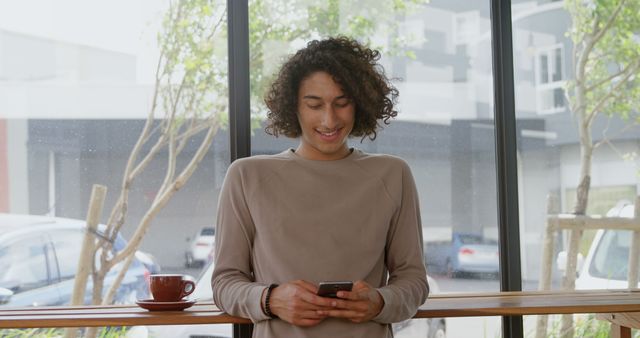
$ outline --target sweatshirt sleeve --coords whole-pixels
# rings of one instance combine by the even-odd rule
[[[212,277],[213,300],[220,309],[232,315],[248,318],[254,323],[268,319],[261,307],[261,296],[267,285],[254,282],[251,260],[253,239],[255,235],[255,227],[245,197],[244,182],[240,162],[236,161],[228,169],[219,198],[216,228],[214,270]]]
[[[384,300],[384,308],[373,320],[380,323],[392,323],[408,319],[414,316],[420,306],[425,302],[429,292],[429,287],[426,276],[426,269],[424,264],[422,232],[418,197],[413,177],[407,164],[403,160],[400,199],[398,208],[392,220],[386,244],[386,263],[389,273],[388,284],[377,289]]]

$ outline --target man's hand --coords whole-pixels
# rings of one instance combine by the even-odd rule
[[[364,281],[356,281],[351,292],[345,291],[339,291],[337,295],[339,299],[333,301],[334,309],[323,309],[317,311],[319,315],[333,317],[344,318],[356,323],[362,323],[370,320],[379,314],[384,305],[384,301],[381,295],[372,287]]]
[[[318,324],[328,316],[318,311],[329,309],[335,304],[335,300],[318,296],[316,295],[318,287],[308,281],[297,280],[282,284],[272,290],[270,301],[270,311],[280,318],[292,324],[300,326],[314,326]]]

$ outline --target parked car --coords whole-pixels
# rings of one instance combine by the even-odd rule
[[[211,252],[213,251],[215,239],[215,228],[211,227],[204,227],[197,232],[192,238],[187,238],[189,245],[187,252],[185,254],[185,267],[203,267],[208,260]]]
[[[81,220],[29,215],[0,214],[0,303],[6,306],[45,306],[69,304],[72,296],[78,260],[85,231],[85,222]],[[138,298],[148,297],[149,293],[147,279],[149,272],[139,260],[134,259],[125,275],[121,285],[114,298],[115,303],[133,303]],[[113,282],[122,264],[117,264],[108,274],[105,279],[105,293]],[[125,239],[119,234],[114,243],[114,251],[122,250],[126,245]],[[89,304],[91,299],[92,282],[89,278],[84,304]],[[99,235],[104,226],[99,226]]]
[[[497,240],[484,238],[482,235],[467,233],[460,233],[454,232],[450,241],[433,241],[425,242],[425,260],[429,268],[435,271],[443,273],[452,278],[462,273],[488,273],[497,275],[499,271],[499,257],[498,244]]]
[[[184,338],[192,338],[196,337],[209,338],[231,338],[233,330],[231,324],[212,324],[210,325],[186,325],[164,326],[140,326],[134,327],[127,333],[127,337],[136,338],[159,338],[163,337]],[[432,318],[430,319],[423,319],[409,320],[399,323],[393,324],[394,336],[399,338],[406,337],[414,337],[416,333],[421,334],[427,333],[427,337],[432,338],[446,338],[446,324],[444,318]],[[197,279],[195,291],[188,298],[200,301],[213,301],[211,285],[211,281],[214,265],[211,261],[203,270],[201,274]],[[431,294],[439,293],[439,288],[437,282],[427,275]]]
[[[146,268],[149,272],[151,274],[157,274],[161,273],[161,267],[156,258],[151,254],[150,253],[139,250],[135,252],[135,256]]]
[[[599,229],[592,242],[584,262],[580,268],[578,277],[576,281],[576,289],[619,289],[628,288],[628,277],[629,255],[633,231],[625,230]],[[617,217],[634,218],[634,205],[629,203],[616,206],[607,213],[607,217]],[[640,287],[640,282],[639,284],[634,287]]]

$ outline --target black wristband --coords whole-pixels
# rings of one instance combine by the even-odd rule
[[[264,311],[267,316],[273,319],[274,318],[279,318],[271,311],[270,306],[270,299],[272,290],[278,286],[278,284],[270,284],[266,292],[264,308]]]

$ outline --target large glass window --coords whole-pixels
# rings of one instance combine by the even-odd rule
[[[623,106],[615,106],[609,117],[597,110],[589,130],[592,153],[581,152],[582,141],[579,137],[579,122],[585,118],[575,116],[580,112],[575,104],[563,107],[554,114],[540,116],[540,107],[531,101],[537,84],[552,83],[565,77],[574,83],[560,87],[563,97],[569,97],[575,103],[575,56],[582,50],[575,46],[568,32],[585,27],[576,27],[580,14],[558,2],[541,1],[534,6],[531,2],[514,3],[514,52],[517,120],[519,133],[518,137],[522,247],[523,253],[523,278],[533,280],[538,279],[540,271],[540,255],[542,236],[547,214],[547,196],[553,196],[551,210],[563,213],[574,212],[579,191],[580,173],[586,160],[591,164],[590,175],[589,201],[585,214],[595,216],[616,216],[622,206],[632,204],[637,191],[637,163],[631,159],[637,151],[638,133],[629,127],[634,121],[625,118],[625,114],[633,114],[635,109],[625,111]],[[614,77],[624,63],[604,69],[597,68],[598,64],[594,63],[587,70],[609,74],[600,81]],[[565,233],[559,233],[556,250],[564,249],[567,241]],[[581,253],[585,256],[592,242],[584,242],[581,247]],[[561,277],[555,265],[553,279],[556,283]],[[633,92],[636,84],[631,82],[623,90]],[[593,101],[585,101],[586,105],[593,109]],[[565,70],[560,65],[574,65]],[[587,72],[580,76],[595,76]],[[598,100],[590,96],[587,100]],[[622,21],[628,18],[618,17]],[[596,92],[603,95],[607,92]]]
[[[218,193],[229,162],[227,118],[227,67],[226,1],[124,1],[84,4],[73,1],[14,3],[0,2],[0,212],[12,215],[25,214],[32,218],[22,226],[63,218],[86,220],[93,184],[105,185],[108,190],[100,221],[106,224],[111,217],[121,224],[121,235],[130,242],[135,231],[153,213],[151,220],[132,267],[145,266],[146,270],[136,273],[138,298],[147,296],[145,276],[152,272],[179,272],[198,276],[210,252],[198,253],[197,262],[188,261],[191,241],[202,228],[214,226]],[[61,234],[52,234],[62,246],[57,251],[63,280],[74,276],[82,235],[67,238]],[[168,188],[199,152],[209,133],[214,136],[199,165],[183,187],[158,210],[152,208],[163,200]],[[1,251],[0,261],[12,260],[25,261],[18,253],[29,254],[29,246],[20,250]],[[122,208],[114,210],[124,189],[130,191]],[[136,158],[130,157],[140,139],[144,142]],[[125,219],[117,221],[122,210],[126,212]],[[34,282],[30,279],[16,282],[20,285]],[[123,178],[127,171],[132,177],[127,181]],[[3,235],[8,224],[0,224]],[[147,159],[149,152],[156,152],[155,157]],[[46,269],[37,269],[38,273],[46,273]]]
[[[574,288],[570,281],[576,276],[575,289],[626,288],[630,231],[584,230],[578,239],[576,261],[578,271],[566,271],[571,239],[570,231],[554,228],[548,232],[549,218],[559,213],[576,213],[596,217],[633,217],[633,203],[638,191],[638,165],[634,160],[640,135],[633,126],[637,107],[628,107],[625,102],[637,100],[638,84],[637,80],[638,68],[629,67],[630,55],[638,56],[638,39],[625,40],[622,31],[631,30],[629,37],[638,35],[637,14],[623,11],[616,14],[617,1],[606,1],[589,4],[571,1],[513,1],[512,11],[517,130],[521,253],[524,288],[529,290]],[[555,334],[561,326],[559,317],[553,316],[545,323],[527,318],[524,332]],[[590,325],[585,319],[577,316],[574,327],[576,335]],[[545,245],[545,238],[553,239],[550,245]],[[631,52],[625,56],[627,48],[627,43]],[[598,20],[609,23],[605,27]]]
[[[432,292],[465,292],[498,291],[498,245],[493,117],[493,102],[489,5],[489,1],[472,1],[454,4],[449,1],[332,1],[311,3],[307,1],[256,1],[249,1],[252,109],[257,122],[251,140],[253,154],[273,154],[297,146],[297,141],[282,136],[276,139],[264,132],[265,109],[261,99],[266,87],[285,58],[311,39],[343,34],[353,37],[382,51],[381,61],[387,73],[399,90],[399,116],[382,130],[375,141],[352,139],[350,145],[371,153],[385,153],[400,156],[409,162],[419,191],[428,272],[437,285]],[[477,335],[477,329],[484,327],[488,336],[500,331],[500,318],[456,318],[430,322],[417,320],[395,328],[399,337],[423,336],[437,332],[439,326],[445,326],[448,337],[467,337]]]

